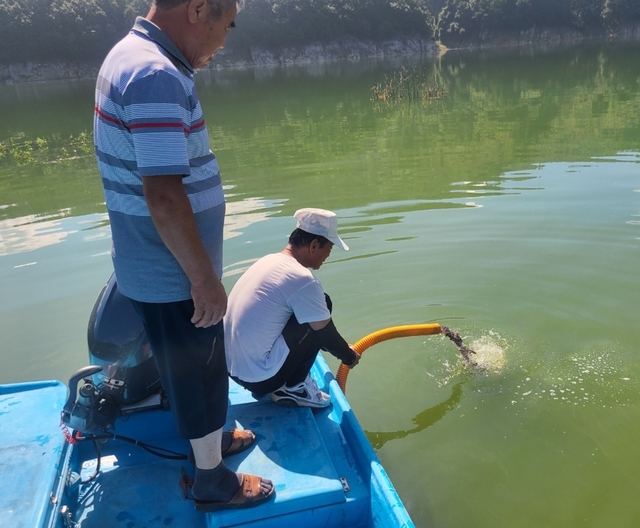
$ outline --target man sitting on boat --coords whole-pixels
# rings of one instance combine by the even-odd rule
[[[334,245],[344,250],[349,248],[337,234],[337,215],[329,210],[305,208],[295,212],[297,227],[291,234],[287,245],[281,252],[268,255],[255,262],[240,278],[229,295],[227,312],[224,319],[225,348],[229,374],[237,383],[257,394],[270,394],[272,401],[285,405],[319,408],[330,405],[330,396],[321,391],[309,373],[319,349],[325,349],[352,369],[359,363],[360,355],[341,336],[331,318],[332,302],[311,270],[318,270],[329,256]]]

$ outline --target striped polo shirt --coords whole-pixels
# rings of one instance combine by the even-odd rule
[[[194,70],[169,37],[150,21],[139,17],[130,33],[111,50],[100,69],[96,85],[94,127],[95,149],[112,230],[112,257],[120,291],[126,296],[142,302],[161,303],[190,299],[190,284],[180,265],[162,241],[154,225],[143,195],[142,178],[163,175],[182,175],[184,188],[189,198],[203,243],[218,276],[222,274],[222,246],[224,215],[224,197],[217,160],[210,149],[208,135],[193,78]]]

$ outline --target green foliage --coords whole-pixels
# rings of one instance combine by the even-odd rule
[[[33,139],[26,136],[24,132],[17,133],[4,141],[0,141],[0,159],[4,162],[12,162],[18,165],[58,163],[89,156],[94,152],[92,132],[83,131],[77,136],[71,136],[65,139],[55,135],[48,138],[37,137]]]
[[[571,28],[583,31],[594,32],[602,31],[606,27],[610,28],[622,25],[640,22],[640,3],[636,0],[447,0],[436,16],[435,27],[435,35],[446,45],[454,45],[463,40],[474,40],[486,32],[504,32],[528,30],[533,27],[544,28]]]
[[[575,0],[571,2],[573,16],[574,16],[576,26],[582,29],[599,28],[606,22],[606,17],[604,16],[603,1],[601,0]]]
[[[74,154],[80,154],[85,155],[93,153],[94,149],[93,139],[93,135],[89,132],[83,130],[77,137],[71,136],[69,140],[69,145],[73,150]]]
[[[411,35],[431,36],[432,32],[429,12],[426,8],[423,0],[400,0],[393,2],[378,0],[254,0],[249,2],[239,18],[237,36],[234,36],[233,45],[240,47],[258,46],[269,47],[281,47],[310,44],[316,42],[326,43],[346,37],[376,40]]]
[[[36,145],[39,151],[44,151],[48,150],[48,142],[47,140],[43,138],[37,137],[35,141],[36,141]]]
[[[238,28],[229,40],[229,50],[245,52],[254,47],[273,49],[336,41],[347,37],[375,41],[408,36],[435,37],[448,46],[477,38],[485,32],[502,32],[525,30],[535,26],[552,28],[565,27],[592,31],[640,21],[640,0],[395,0],[250,0],[238,18]],[[129,31],[137,15],[145,15],[149,9],[151,0],[0,0],[0,63],[58,61],[101,61],[111,47]]]
[[[230,40],[234,47],[247,49],[252,46],[277,47],[302,45],[317,42],[328,42],[348,36],[363,39],[377,40],[401,36],[418,35],[430,37],[432,33],[431,17],[423,0],[399,0],[392,2],[381,0],[251,0],[238,18],[238,29]],[[149,11],[150,0],[0,0],[0,62],[68,60],[72,61],[89,60],[100,61],[112,46],[130,30],[136,15],[144,15]]]
[[[20,165],[29,163],[33,163],[35,159],[33,155],[33,145],[32,141],[26,139],[24,133],[21,133],[9,139],[9,154],[16,164]]]
[[[237,30],[233,35],[235,47],[248,49],[252,46],[275,47],[295,46],[318,42],[327,42],[347,36],[376,40],[416,34],[429,37],[432,33],[428,13],[423,0],[399,0],[392,2],[381,0],[251,0],[239,17]],[[0,62],[42,61],[63,60],[74,61],[87,60],[100,61],[111,47],[129,31],[137,15],[144,15],[149,11],[150,0],[0,0]]]
[[[602,14],[605,21],[609,26],[614,26],[640,20],[640,3],[636,0],[603,0],[603,4]]]
[[[379,106],[392,106],[406,101],[426,103],[446,96],[446,92],[441,90],[435,77],[430,77],[422,70],[416,67],[409,69],[403,67],[399,70],[394,72],[389,76],[385,76],[384,82],[377,83],[371,88],[372,94],[371,99]]]
[[[6,63],[26,61],[44,61],[67,60],[71,61],[96,60],[105,54],[115,42],[124,36],[131,27],[137,14],[147,14],[150,2],[146,0],[0,0],[0,62]]]

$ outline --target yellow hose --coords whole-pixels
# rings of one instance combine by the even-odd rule
[[[366,349],[375,344],[391,339],[403,337],[438,334],[442,332],[442,327],[436,323],[419,324],[390,327],[376,331],[365,336],[355,343],[352,347],[361,355]],[[342,391],[346,394],[346,382],[350,369],[343,363],[341,363],[336,374],[336,379]]]

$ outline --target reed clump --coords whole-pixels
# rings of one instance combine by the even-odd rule
[[[402,101],[425,102],[446,97],[446,92],[440,88],[435,78],[428,78],[427,74],[415,67],[410,70],[404,67],[399,70],[394,72],[389,76],[385,76],[384,82],[376,83],[371,89],[372,94],[371,100],[378,103],[394,104]]]
[[[56,134],[46,137],[29,137],[23,132],[17,133],[5,140],[0,138],[0,159],[4,162],[12,162],[18,165],[28,165],[66,162],[91,155],[94,150],[92,132],[82,131],[77,136],[61,137]]]

